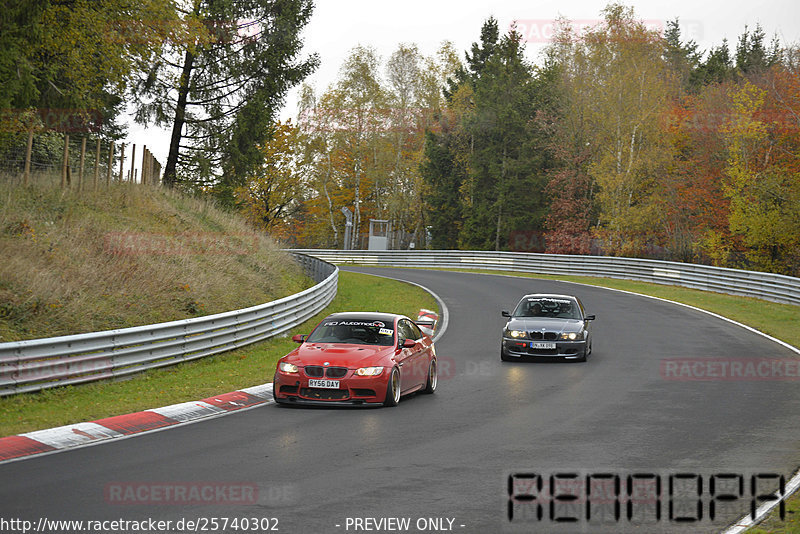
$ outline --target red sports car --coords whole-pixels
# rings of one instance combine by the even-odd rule
[[[279,360],[274,378],[273,393],[275,401],[280,404],[335,404],[396,406],[402,395],[416,392],[433,393],[437,385],[437,361],[433,342],[430,337],[422,333],[417,324],[406,316],[385,313],[348,312],[329,315],[308,336],[294,335],[293,340],[301,345]]]

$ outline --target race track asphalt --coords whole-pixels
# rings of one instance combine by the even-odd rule
[[[233,528],[231,520],[274,518],[281,533],[406,532],[718,532],[750,509],[750,481],[757,475],[782,474],[788,479],[800,462],[800,425],[796,424],[800,398],[799,382],[770,375],[759,380],[686,380],[684,376],[665,376],[665,365],[675,359],[712,358],[720,362],[759,362],[763,359],[796,360],[794,352],[740,327],[682,306],[593,287],[559,282],[464,273],[399,269],[347,268],[410,280],[435,291],[449,307],[449,327],[437,344],[441,376],[437,394],[405,397],[396,409],[281,408],[273,404],[219,418],[92,447],[0,465],[0,519],[113,521],[150,519],[174,522],[169,528],[150,532],[188,532],[185,521],[198,519],[207,532],[224,532],[209,520],[228,521],[226,532],[269,531]],[[594,351],[587,362],[500,362],[501,309],[511,309],[527,291],[577,294],[597,320],[593,323]],[[596,481],[620,476],[620,495],[587,496],[587,485],[573,484],[579,498],[551,509],[547,500],[511,503],[515,518],[509,521],[509,475],[539,475],[547,486],[551,474],[569,487],[565,473]],[[744,482],[734,501],[715,500],[715,520],[710,520],[711,475],[735,475],[715,478],[718,497],[724,481]],[[633,504],[633,520],[626,520],[626,476],[641,475]],[[514,495],[532,495],[525,479],[516,476]],[[772,483],[763,477],[756,479],[760,493]],[[552,521],[551,513],[578,521],[566,523]],[[271,381],[273,370],[265,368],[261,382]],[[619,520],[613,514],[615,502],[621,503]],[[660,495],[653,490],[656,479],[661,480]]]

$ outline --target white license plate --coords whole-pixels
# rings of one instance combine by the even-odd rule
[[[556,349],[556,343],[548,342],[531,342],[531,347],[534,349]]]
[[[339,389],[340,381],[336,380],[314,379],[309,379],[309,387],[314,388]]]

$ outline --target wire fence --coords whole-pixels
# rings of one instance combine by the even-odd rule
[[[16,136],[5,140],[0,146],[0,174],[6,182],[26,184],[42,177],[61,176],[61,187],[95,187],[115,181],[156,185],[160,183],[162,165],[145,145],[117,143],[104,137],[85,133],[74,135],[56,132],[43,132],[30,135]]]

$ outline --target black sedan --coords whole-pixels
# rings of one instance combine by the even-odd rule
[[[517,360],[527,356],[542,357],[552,357],[585,361],[592,350],[590,322],[595,319],[595,315],[587,315],[583,305],[577,297],[567,295],[547,294],[529,294],[521,298],[513,313],[503,310],[502,315],[509,318],[502,332],[501,359],[505,361]]]

